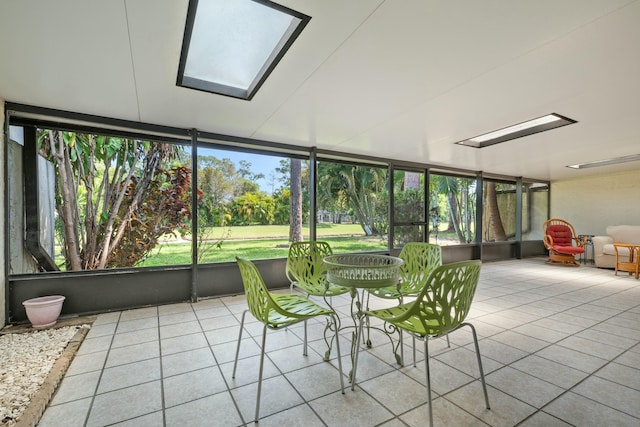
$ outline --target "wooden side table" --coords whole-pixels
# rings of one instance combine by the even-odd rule
[[[618,270],[625,271],[630,274],[634,273],[637,280],[640,275],[640,245],[628,244],[614,244],[614,248],[616,256],[616,260],[615,275],[617,275]],[[627,248],[629,252],[628,258],[625,260],[625,255],[619,255],[619,248]]]

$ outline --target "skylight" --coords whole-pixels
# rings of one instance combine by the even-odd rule
[[[266,79],[311,18],[308,16],[267,0],[190,0],[189,5],[178,74],[177,85],[189,88],[250,100]]]
[[[471,138],[461,141],[455,143],[476,148],[480,148],[511,140],[548,130],[575,123],[576,121],[560,115],[554,113],[534,119],[498,130],[494,131]]]

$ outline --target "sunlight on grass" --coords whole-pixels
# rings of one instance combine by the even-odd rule
[[[213,249],[201,255],[202,263],[223,262],[234,261],[236,256],[252,259],[287,258],[289,244],[288,240],[289,226],[239,226],[237,227],[221,227],[209,229],[207,234],[213,239],[219,239],[227,229],[230,237],[224,240],[220,249]],[[362,228],[357,224],[324,224],[318,224],[317,231],[317,237],[330,243],[335,253],[384,250],[387,248],[387,241],[379,236],[369,237],[363,235]],[[191,264],[191,241],[168,239],[138,266],[159,266]],[[306,228],[303,234],[308,237],[308,226]]]
[[[289,233],[289,225],[259,225],[257,226],[242,226],[214,227],[206,228],[205,232],[211,239],[219,239],[226,234],[229,238],[226,240],[235,239],[260,239],[264,238],[275,239],[281,238],[288,239]],[[355,236],[359,235],[364,236],[364,232],[359,224],[334,224],[322,223],[317,225],[316,230],[317,237],[353,235]],[[303,235],[306,239],[310,235],[308,225],[303,226]]]

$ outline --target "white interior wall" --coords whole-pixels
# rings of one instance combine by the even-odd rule
[[[551,217],[563,218],[573,224],[578,234],[604,235],[607,225],[640,225],[640,168],[634,171],[612,174],[606,174],[568,180],[556,181],[551,184]]]

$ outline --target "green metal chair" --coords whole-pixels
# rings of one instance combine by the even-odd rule
[[[286,266],[286,275],[290,283],[290,292],[293,293],[294,286],[300,289],[308,296],[313,296],[322,297],[328,306],[333,309],[331,300],[333,296],[340,295],[349,292],[349,288],[333,284],[326,280],[327,267],[323,261],[325,257],[333,254],[331,247],[327,242],[321,241],[305,241],[291,243],[288,254]],[[326,339],[327,331],[331,329],[329,321],[325,330],[325,338],[328,348],[323,359],[327,362],[330,358],[333,339]],[[339,323],[337,327],[339,330]]]
[[[400,269],[400,282],[395,286],[386,287],[374,289],[368,289],[369,293],[383,299],[398,299],[401,305],[405,296],[418,295],[423,288],[425,282],[431,271],[442,264],[442,251],[441,246],[424,242],[408,242],[402,249],[399,256],[404,262]],[[401,359],[404,360],[402,333],[400,336],[400,345]],[[413,343],[413,361],[415,367],[415,337]]]
[[[326,274],[327,268],[323,261],[324,257],[333,254],[331,247],[327,242],[319,241],[291,242],[286,265],[286,273],[287,277],[291,283],[290,288],[292,293],[294,287],[298,287],[308,295],[326,297],[331,297],[349,292],[348,288],[329,283],[326,279]]]
[[[403,330],[424,341],[426,382],[429,410],[429,423],[433,427],[432,401],[430,379],[428,343],[429,338],[434,338],[446,335],[464,326],[469,326],[472,331],[483,390],[487,409],[490,409],[487,391],[476,332],[473,325],[464,321],[470,310],[472,300],[477,286],[481,265],[481,261],[463,261],[455,263],[443,265],[433,270],[415,301],[391,308],[370,311],[366,311],[359,324],[358,335],[362,334],[364,316],[372,316],[378,318],[401,331]],[[352,376],[352,389],[354,389],[359,349],[355,357]]]
[[[442,265],[442,251],[439,245],[422,242],[408,242],[402,249],[399,256],[404,262],[400,269],[400,282],[395,286],[374,289],[370,289],[369,292],[378,297],[386,299],[399,299],[401,304],[404,296],[411,295],[417,295],[422,289],[426,279],[434,268]]]
[[[338,362],[341,390],[344,395],[344,386],[341,357],[338,336],[338,331],[335,312],[316,304],[303,295],[297,294],[278,294],[269,292],[256,266],[250,261],[236,257],[243,281],[248,307],[242,315],[232,378],[235,377],[246,313],[250,311],[253,316],[264,325],[262,335],[257,397],[254,422],[258,422],[259,413],[267,329],[282,329],[299,322],[304,322],[304,336],[303,355],[307,356],[307,320],[319,316],[326,316],[330,317],[335,327],[336,335],[335,339],[338,354],[337,358]]]

